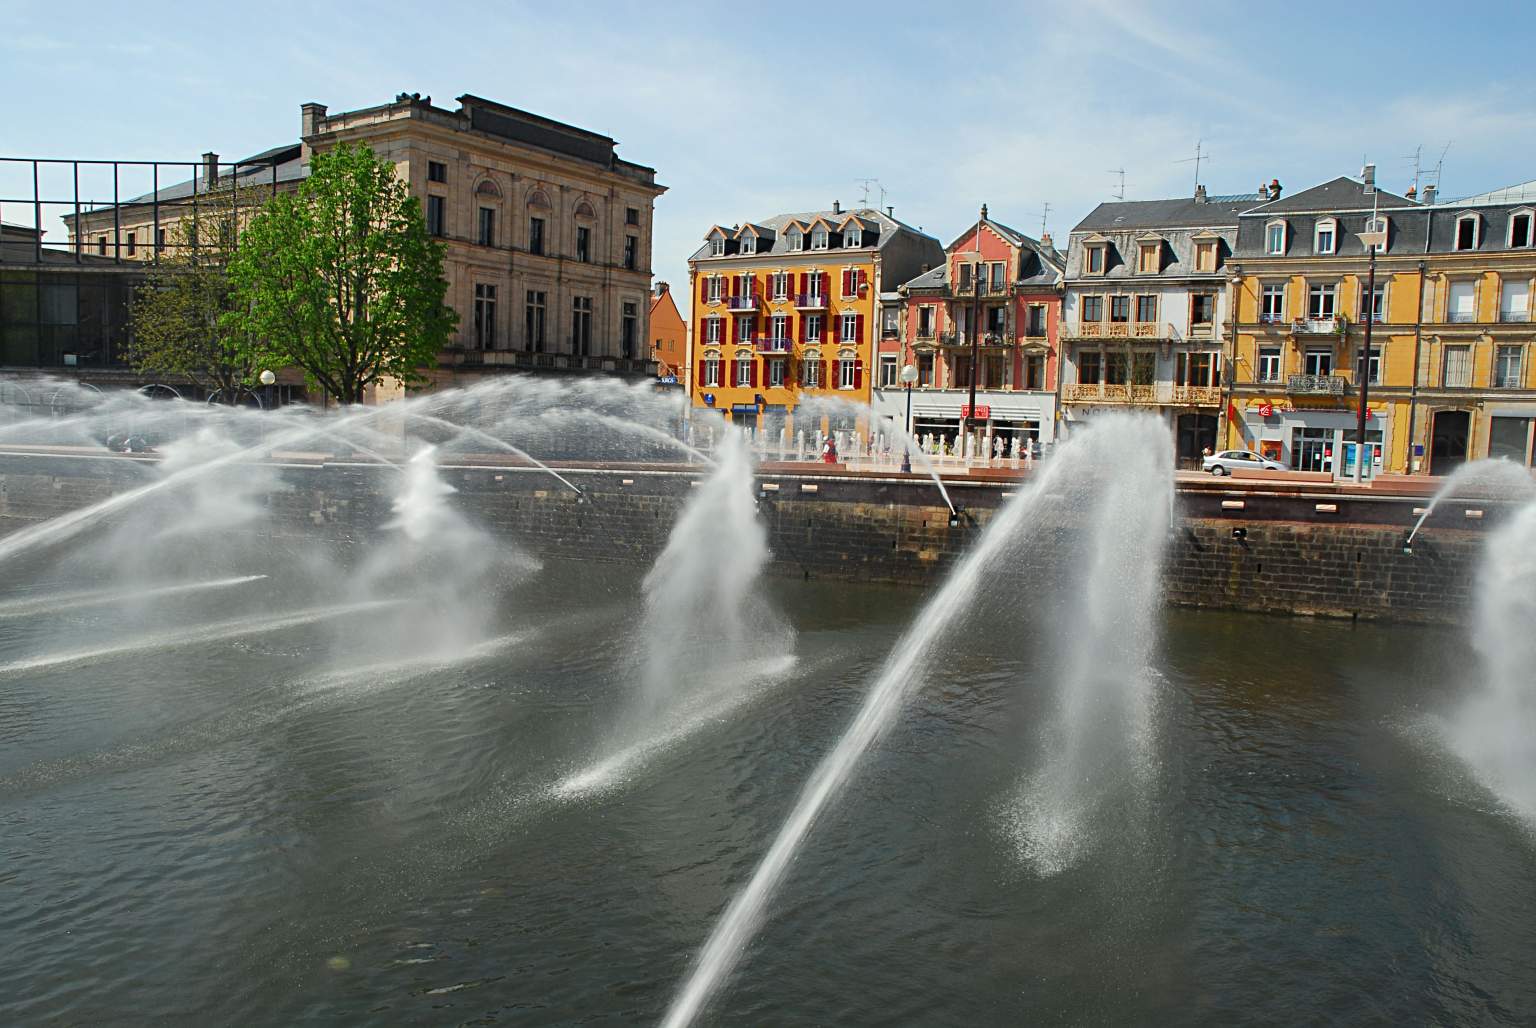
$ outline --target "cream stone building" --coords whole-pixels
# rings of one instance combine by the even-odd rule
[[[332,115],[321,103],[302,104],[299,140],[227,166],[207,153],[197,175],[127,201],[64,218],[66,226],[87,254],[151,263],[177,242],[175,223],[195,209],[228,202],[232,186],[252,197],[296,188],[308,174],[311,155],[341,143],[364,143],[390,160],[422,205],[429,231],[445,243],[446,302],[459,313],[458,331],[430,374],[435,385],[450,385],[506,370],[655,375],[648,324],[654,201],[666,188],[657,184],[654,170],[619,158],[612,138],[470,95],[458,97],[458,110],[441,109],[417,94],[401,94],[391,103]]]

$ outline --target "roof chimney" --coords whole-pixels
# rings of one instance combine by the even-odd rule
[[[1427,205],[1435,204],[1437,191],[1437,184],[1428,184],[1424,187],[1423,194],[1423,203]]]
[[[205,190],[212,189],[216,185],[219,175],[219,155],[211,151],[203,153],[202,160],[204,186]]]
[[[1048,249],[1055,250],[1051,234],[1047,231],[1042,233],[1040,240],[1041,246]]]
[[[1376,190],[1375,181],[1375,165],[1371,163],[1366,163],[1362,169],[1362,178],[1364,189],[1366,195],[1374,194]]]
[[[894,206],[892,205],[886,207],[887,215],[888,217],[894,219]]]
[[[325,105],[314,102],[309,102],[301,105],[301,159],[306,162],[312,153],[312,147],[308,140],[320,130],[319,125],[325,118],[327,110]]]
[[[840,201],[835,200],[832,207],[832,213],[837,214],[841,214],[841,206]]]
[[[980,209],[980,218],[984,221],[988,219],[988,204],[982,203]]]
[[[1277,200],[1281,197],[1282,187],[1277,178],[1272,178],[1268,188],[1268,193],[1270,201]]]
[[[1206,203],[1208,200],[1206,188],[1203,184],[1197,184],[1194,196],[1194,202],[1199,203]]]
[[[1409,186],[1404,195],[1407,199],[1414,200],[1417,196],[1417,186],[1415,184]]]
[[[669,292],[669,286],[667,282],[658,280],[655,284],[654,289],[654,294],[657,298],[666,294]]]

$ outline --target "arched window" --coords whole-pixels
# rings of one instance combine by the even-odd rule
[[[1467,213],[1459,216],[1456,223],[1455,251],[1476,250],[1480,241],[1480,217],[1474,213]]]
[[[1337,252],[1337,223],[1335,219],[1328,218],[1318,220],[1315,225],[1314,244],[1314,252],[1319,255],[1331,255]]]
[[[476,186],[474,191],[476,196],[482,198],[499,200],[502,195],[501,189],[493,180],[486,178],[480,181]]]
[[[1265,253],[1271,255],[1283,255],[1286,249],[1288,230],[1287,223],[1283,220],[1276,220],[1267,223],[1265,233]]]
[[[592,219],[596,217],[595,211],[590,203],[585,200],[580,200],[576,206],[574,213],[576,217],[581,218]]]
[[[528,206],[543,209],[548,209],[552,206],[548,196],[542,188],[535,188],[530,193],[528,199]]]

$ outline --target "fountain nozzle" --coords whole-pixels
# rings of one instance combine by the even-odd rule
[[[948,522],[948,527],[959,527],[963,508],[957,507],[951,507]]]
[[[1239,526],[1232,529],[1232,538],[1240,542],[1246,542],[1247,535],[1247,531],[1245,527]]]
[[[1403,555],[1412,556],[1414,551],[1412,546],[1413,536],[1412,532],[1406,533],[1402,544],[1401,551]]]

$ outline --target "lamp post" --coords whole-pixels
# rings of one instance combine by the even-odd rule
[[[1354,478],[1357,484],[1364,482],[1367,457],[1366,444],[1366,428],[1368,405],[1370,360],[1372,348],[1372,329],[1376,317],[1375,300],[1375,273],[1377,248],[1385,244],[1386,232],[1381,229],[1374,213],[1366,231],[1357,236],[1368,249],[1368,277],[1366,289],[1364,339],[1357,372],[1360,392],[1356,434],[1357,456]]]
[[[272,388],[276,380],[276,376],[274,372],[269,369],[262,371],[258,377],[259,381],[263,387],[263,404],[264,408],[270,409],[272,405]]]
[[[904,425],[903,457],[901,467],[902,473],[911,472],[912,468],[911,462],[912,432],[911,398],[913,385],[919,376],[916,366],[911,363],[907,363],[900,372],[900,379],[906,390],[906,415]]]

